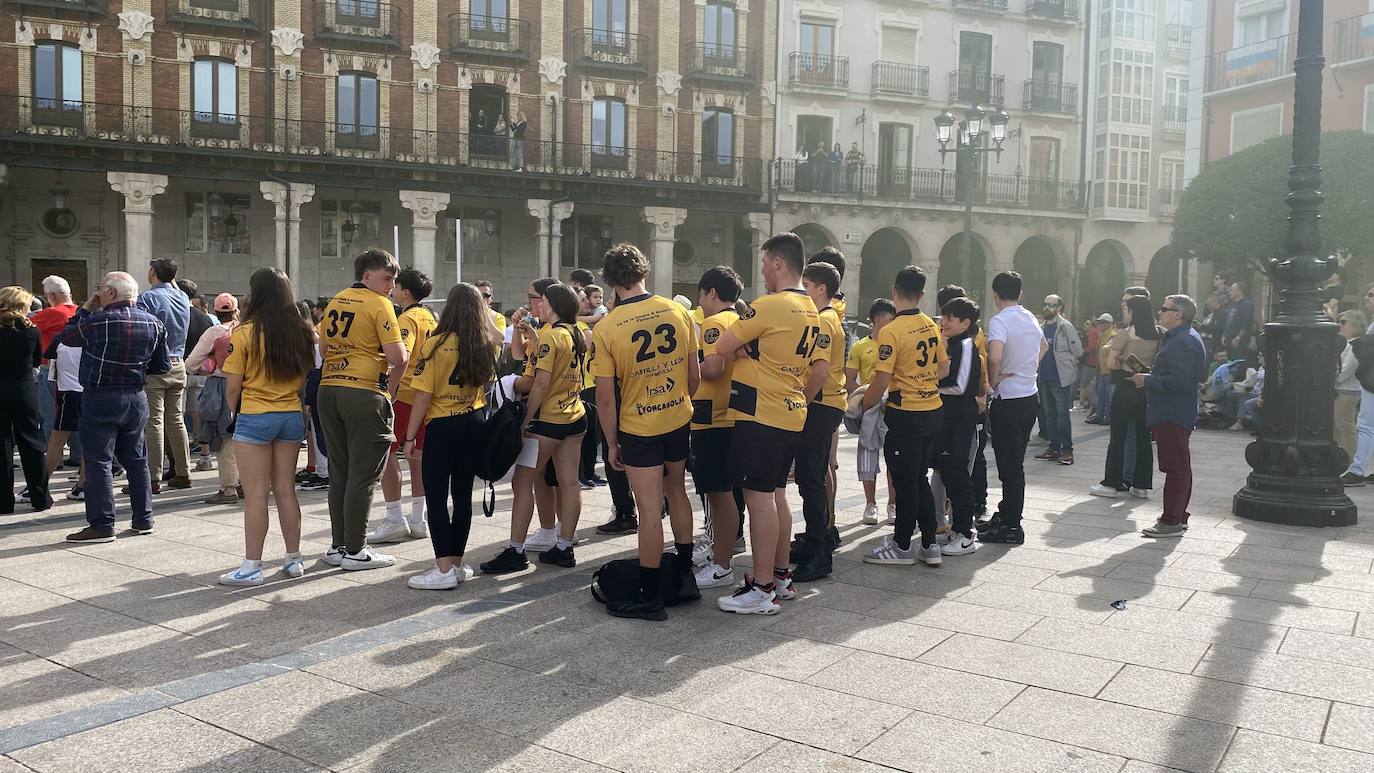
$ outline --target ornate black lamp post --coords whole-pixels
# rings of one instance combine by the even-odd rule
[[[956,198],[964,204],[964,220],[958,252],[961,270],[971,275],[972,245],[972,210],[977,189],[976,162],[980,154],[995,153],[1000,158],[1010,116],[1000,107],[989,118],[981,107],[974,105],[969,107],[954,139],[955,147],[948,147],[957,118],[948,110],[935,117],[941,159],[951,153],[955,154],[956,178]],[[985,118],[991,124],[992,147],[983,147],[980,143]]]
[[[1263,396],[1265,417],[1262,433],[1246,450],[1246,460],[1253,470],[1233,501],[1234,514],[1247,519],[1306,526],[1341,526],[1355,524],[1358,514],[1338,477],[1347,465],[1347,455],[1332,442],[1334,380],[1343,343],[1336,326],[1323,315],[1319,286],[1335,269],[1333,258],[1320,257],[1319,214],[1322,201],[1319,156],[1323,58],[1322,51],[1323,0],[1301,0],[1299,13],[1292,160],[1286,202],[1290,210],[1288,248],[1289,258],[1271,259],[1266,273],[1283,290],[1277,319],[1265,325],[1264,346],[1267,374]]]

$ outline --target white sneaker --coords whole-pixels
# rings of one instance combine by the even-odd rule
[[[732,586],[736,583],[733,567],[722,567],[714,563],[714,561],[709,560],[695,574],[696,583],[698,588],[710,588]]]
[[[796,596],[796,592],[793,586],[793,579],[790,569],[785,577],[779,577],[774,574],[775,597],[780,600],[793,600]]]
[[[896,509],[895,504],[889,504],[887,507],[887,518],[886,523],[890,524],[895,523],[896,517]]]
[[[941,546],[941,553],[945,556],[957,556],[969,554],[976,552],[978,548],[978,543],[973,538],[965,536],[956,532],[951,532],[953,538]]]
[[[337,567],[341,566],[345,551],[343,547],[331,547],[322,558],[325,563],[331,566]]]
[[[407,520],[407,525],[409,529],[412,539],[424,539],[429,536],[428,531],[427,522],[423,520],[418,522]]]
[[[195,471],[211,471],[215,469],[214,464],[211,457],[203,456],[198,458],[195,467]]]
[[[1130,493],[1132,497],[1140,499],[1150,499],[1150,489],[1132,488]]]
[[[260,565],[246,571],[243,567],[224,574],[219,578],[219,584],[230,586],[259,586],[263,584],[263,573]]]
[[[1089,493],[1094,496],[1109,498],[1117,498],[1119,493],[1117,489],[1097,483],[1090,486]]]
[[[912,549],[902,550],[889,534],[883,538],[882,542],[863,557],[863,562],[884,565],[913,565],[917,562],[916,551]]]
[[[877,507],[876,503],[868,503],[865,507],[861,520],[862,525],[878,525],[877,511]]]
[[[473,570],[465,564],[443,572],[436,567],[423,574],[410,577],[407,581],[408,588],[421,590],[444,590],[456,588],[457,585],[470,579],[474,576]]]
[[[374,531],[368,537],[368,542],[380,544],[405,541],[413,538],[411,530],[403,518],[400,522],[384,518]]]
[[[776,601],[774,592],[761,590],[746,577],[746,585],[740,588],[732,595],[720,597],[717,601],[718,608],[723,611],[737,614],[776,615],[781,611],[781,607]]]
[[[526,553],[539,552],[553,548],[557,544],[558,530],[556,527],[551,529],[537,528],[532,534],[528,536],[524,544],[524,549]]]
[[[298,578],[302,577],[305,571],[304,562],[300,559],[292,559],[285,562],[282,569],[283,573],[292,578]]]
[[[918,558],[929,566],[938,566],[942,564],[942,548],[938,543],[927,547],[921,547],[918,552]]]
[[[371,546],[365,544],[359,552],[354,554],[346,554],[342,557],[341,566],[345,571],[358,571],[388,567],[395,563],[395,557],[393,556],[376,552]]]
[[[694,538],[693,543],[694,547],[692,557],[693,566],[698,567],[703,567],[713,560],[714,556],[714,549],[710,539],[704,534]]]

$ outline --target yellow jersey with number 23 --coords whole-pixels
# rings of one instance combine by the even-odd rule
[[[695,326],[687,311],[675,302],[657,295],[646,294],[618,300],[613,309],[593,328],[592,375],[599,378],[616,378],[619,394],[619,431],[642,437],[653,437],[673,432],[689,422],[692,415],[688,378],[688,357],[696,357]]]
[[[749,351],[749,356],[736,361],[732,375],[730,406],[735,421],[751,421],[786,431],[800,431],[805,424],[807,403],[804,391],[812,360],[829,359],[829,348],[838,342],[821,335],[822,328],[815,304],[801,289],[787,289],[757,298],[730,328]]]

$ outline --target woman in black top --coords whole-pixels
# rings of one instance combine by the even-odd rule
[[[34,375],[41,358],[41,342],[39,330],[29,322],[27,315],[34,296],[19,286],[0,288],[0,514],[13,514],[15,506],[13,469],[9,461],[17,444],[31,503],[35,511],[48,510],[53,504],[47,488],[45,445],[41,427],[37,388]]]
[[[516,120],[510,125],[513,138],[512,147],[512,168],[516,171],[525,171],[524,142],[528,124],[524,111],[517,111]]]

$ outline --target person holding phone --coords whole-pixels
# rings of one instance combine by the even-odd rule
[[[1127,327],[1114,336],[1107,350],[1108,365],[1113,384],[1109,443],[1103,480],[1089,488],[1090,494],[1111,499],[1128,492],[1137,498],[1148,498],[1152,485],[1154,466],[1153,450],[1146,422],[1146,402],[1144,390],[1129,380],[1132,375],[1149,371],[1159,350],[1161,335],[1155,324],[1150,299],[1140,296],[1128,296],[1122,303],[1122,318]],[[1128,430],[1134,426],[1135,461],[1128,480],[1124,469]]]

